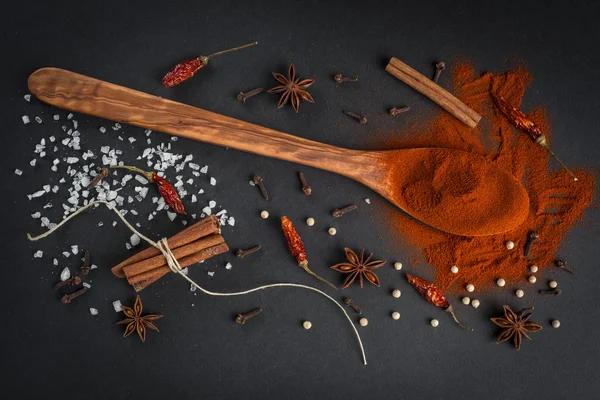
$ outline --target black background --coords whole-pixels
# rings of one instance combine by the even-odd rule
[[[429,305],[405,282],[403,271],[411,271],[407,250],[390,239],[384,217],[376,212],[385,202],[366,187],[329,173],[183,139],[173,143],[175,153],[190,154],[219,181],[214,188],[198,177],[197,186],[207,190],[189,210],[197,213],[211,198],[237,218],[236,226],[222,229],[232,250],[262,243],[263,252],[242,262],[229,253],[192,268],[189,276],[211,291],[234,291],[283,280],[321,286],[292,263],[278,227],[278,216],[288,214],[305,239],[313,269],[337,283],[340,275],[326,267],[342,260],[344,246],[367,249],[390,263],[380,270],[381,288],[356,286],[344,291],[363,307],[371,324],[360,330],[370,364],[363,366],[353,333],[338,308],[320,296],[296,289],[275,289],[243,297],[219,298],[191,293],[187,282],[170,275],[141,293],[146,310],[166,315],[156,323],[161,333],[149,332],[146,344],[134,336],[124,339],[111,301],[134,302],[135,294],[125,282],[114,278],[108,269],[130,254],[124,245],[130,235],[124,226],[111,227],[112,216],[105,208],[88,212],[48,239],[33,244],[24,239],[27,232],[40,233],[39,222],[29,216],[51,200],[55,207],[42,213],[54,221],[60,218],[67,191],[28,202],[26,196],[63,175],[50,172],[52,153],[30,168],[35,144],[51,135],[65,137],[52,114],[67,114],[36,101],[23,101],[28,75],[39,67],[57,66],[321,142],[353,148],[376,148],[370,130],[402,127],[412,116],[396,122],[382,116],[390,106],[408,104],[420,114],[441,112],[436,106],[383,71],[387,59],[393,55],[429,75],[436,61],[468,56],[480,72],[510,69],[505,60],[516,56],[526,62],[534,79],[522,107],[546,106],[553,125],[553,146],[567,164],[598,168],[599,64],[598,2],[486,2],[482,1],[356,2],[169,2],[151,1],[20,1],[3,11],[0,99],[3,198],[1,224],[2,393],[33,398],[352,398],[597,398],[599,358],[597,335],[599,326],[598,211],[590,210],[558,251],[578,270],[574,277],[547,270],[537,284],[542,288],[550,277],[558,279],[565,293],[560,298],[537,299],[535,319],[545,327],[517,353],[509,344],[494,345],[496,330],[489,320],[505,302],[517,308],[528,304],[509,293],[483,296],[480,309],[456,305],[463,322],[477,329],[471,335],[457,328],[443,311]],[[245,105],[234,100],[237,91],[274,85],[270,72],[284,72],[291,61],[301,76],[317,79],[310,91],[317,104],[302,103],[298,116],[288,107],[278,111],[275,97],[264,93]],[[59,255],[73,244],[90,249],[97,270],[92,272],[92,290],[70,305],[61,305],[52,287],[64,265],[78,270],[79,258]],[[97,127],[111,123],[78,114],[84,151],[106,145],[123,149],[122,161],[132,161],[146,146],[142,129],[124,126],[122,136],[140,139],[132,145],[118,140],[115,131],[100,134]],[[190,82],[170,90],[161,86],[160,77],[176,61],[257,40],[256,47],[215,59]],[[144,217],[155,208],[148,200],[136,206],[144,232],[155,238],[172,235],[183,227],[162,213],[150,222]],[[273,199],[266,204],[248,181],[255,172],[264,176]],[[260,306],[266,311],[243,327],[233,323],[234,314]],[[361,110],[377,122],[361,127],[341,114],[342,109]],[[352,201],[360,205],[360,211],[335,222],[329,211]],[[339,72],[360,76],[359,84],[337,88],[330,76]],[[315,192],[309,198],[300,193],[296,173],[302,168]],[[20,123],[23,114],[45,118],[43,125]],[[390,267],[395,260],[405,261],[402,274]],[[301,222],[310,215],[318,221],[311,229]],[[153,146],[170,138],[153,132]],[[400,300],[388,295],[392,287],[403,290]],[[273,218],[263,222],[258,215],[265,208]],[[392,309],[402,312],[399,322],[389,318]],[[561,319],[561,329],[551,329],[549,320]],[[339,233],[331,238],[325,230],[333,224]],[[440,319],[440,328],[430,328],[429,318]],[[313,321],[310,332],[301,328],[303,320]],[[42,259],[32,258],[37,249],[45,251]],[[89,315],[88,307],[100,309],[96,317]],[[16,167],[25,171],[21,178],[12,173]],[[450,88],[449,74],[439,82]],[[223,267],[228,260],[235,266],[228,272]],[[62,262],[59,268],[52,265],[54,256]]]

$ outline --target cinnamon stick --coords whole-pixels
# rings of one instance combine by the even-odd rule
[[[220,224],[218,219],[216,216],[212,215],[194,224],[170,238],[168,240],[168,244],[172,251],[182,246],[208,235],[220,232]],[[125,278],[126,276],[123,270],[126,266],[136,263],[161,254],[159,250],[153,247],[149,247],[117,265],[111,269],[114,275],[120,278]]]
[[[393,57],[386,67],[386,71],[423,94],[428,97],[469,127],[474,128],[482,117],[447,91],[420,73],[398,59]]]
[[[185,257],[224,242],[224,238],[219,234],[213,234],[171,250],[175,258],[180,261]],[[122,271],[129,280],[134,276],[167,265],[165,257],[161,254],[126,266],[125,266]]]
[[[143,289],[171,271],[169,267],[165,265],[131,277],[127,279],[137,293]],[[226,243],[221,243],[199,251],[191,255],[178,259],[179,264],[183,268],[196,263],[203,261],[216,255],[230,251]]]

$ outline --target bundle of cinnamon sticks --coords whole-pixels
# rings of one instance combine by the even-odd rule
[[[167,240],[169,247],[182,268],[199,262],[228,251],[228,247],[220,233],[220,224],[218,218],[214,216],[210,216],[185,229]],[[153,246],[138,253],[117,265],[111,269],[114,275],[120,278],[126,278],[136,291],[139,292],[171,271],[162,253]]]

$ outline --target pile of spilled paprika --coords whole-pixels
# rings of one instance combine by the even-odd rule
[[[370,142],[380,147],[394,149],[426,147],[437,147],[461,150],[484,157],[489,164],[506,170],[524,185],[530,200],[530,207],[524,222],[515,229],[504,234],[476,237],[457,236],[436,230],[385,204],[379,210],[389,227],[393,242],[410,243],[435,270],[435,286],[443,292],[456,292],[473,283],[477,291],[496,288],[495,281],[501,276],[510,287],[526,282],[533,263],[541,269],[553,265],[557,249],[567,233],[581,217],[584,211],[592,202],[595,184],[592,173],[581,169],[571,172],[549,163],[549,153],[541,146],[522,133],[498,106],[494,98],[503,98],[513,107],[518,108],[531,79],[526,69],[520,67],[513,71],[501,73],[486,73],[478,77],[473,66],[468,63],[460,63],[453,68],[453,93],[469,107],[484,116],[482,123],[471,129],[449,114],[442,113],[430,122],[414,127],[407,135],[405,127],[399,132],[372,131],[369,138]],[[452,166],[434,159],[417,173],[403,190],[411,192],[409,197],[413,206],[428,209],[435,208],[440,200],[435,188],[436,176]],[[472,201],[467,193],[486,171],[476,165],[470,177],[466,175],[450,182],[451,186],[443,188],[445,192],[455,192],[454,202]],[[525,115],[548,140],[552,132],[543,108],[537,108]],[[530,231],[538,232],[539,237],[526,255],[524,251]],[[501,201],[495,205],[499,213],[506,212]],[[416,269],[421,255],[415,254],[414,261]],[[469,215],[453,215],[455,219],[469,218]],[[509,241],[515,244],[509,251],[505,243]],[[450,270],[452,266],[458,266],[458,274]],[[435,185],[419,185],[431,180]]]

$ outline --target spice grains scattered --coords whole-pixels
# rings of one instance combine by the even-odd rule
[[[590,206],[595,190],[594,175],[589,171],[577,170],[578,182],[574,182],[566,171],[558,169],[549,160],[547,152],[516,129],[494,105],[491,93],[502,96],[518,108],[532,78],[524,67],[504,73],[485,73],[477,78],[473,64],[462,62],[453,68],[453,91],[457,97],[484,117],[482,123],[472,130],[448,114],[442,113],[431,121],[415,127],[407,134],[405,130],[388,132],[371,132],[371,143],[387,149],[434,147],[462,150],[484,157],[489,164],[502,168],[523,183],[530,200],[530,208],[524,222],[515,229],[503,234],[475,237],[456,236],[432,228],[385,203],[380,210],[390,227],[391,236],[401,244],[407,241],[421,251],[426,261],[435,268],[435,283],[443,292],[460,290],[469,282],[481,290],[493,288],[498,277],[503,277],[509,286],[527,279],[529,265],[534,263],[541,268],[552,265],[556,251],[566,234],[581,217],[585,209]],[[431,176],[453,167],[431,159],[432,165],[412,177],[412,183],[402,188],[414,207],[433,208],[440,199],[435,185],[421,185],[421,181],[432,181]],[[475,164],[471,176],[464,176],[464,180],[449,180],[450,186],[445,186],[444,193],[466,194],[485,174],[485,164]],[[528,114],[547,138],[551,137],[551,128],[544,108],[536,108]],[[523,249],[531,230],[539,231],[539,239],[526,258]],[[506,241],[513,241],[517,250],[508,251],[505,245]],[[454,275],[448,268],[453,265],[460,265],[460,273]],[[470,201],[469,196],[455,196],[456,201]],[[496,206],[499,212],[506,212],[501,201]],[[468,215],[454,215],[454,218],[470,218]]]

